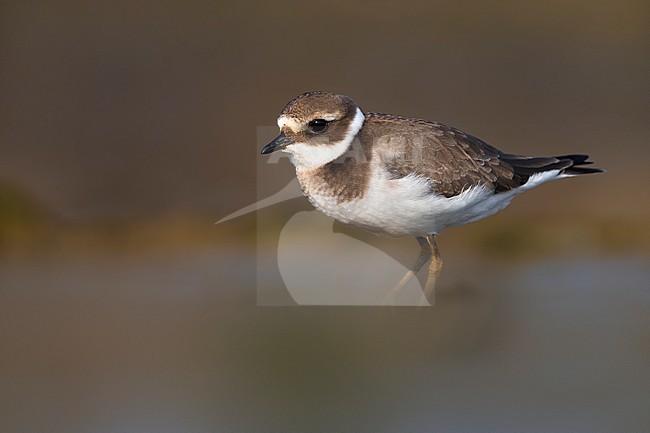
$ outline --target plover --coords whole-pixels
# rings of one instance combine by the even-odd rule
[[[431,304],[436,280],[443,268],[435,237],[446,228],[462,225],[488,217],[505,208],[516,195],[551,180],[604,171],[589,167],[588,155],[575,154],[547,157],[532,157],[506,153],[471,135],[437,122],[388,114],[365,112],[349,97],[327,92],[315,91],[301,94],[286,105],[277,121],[281,133],[260,151],[264,155],[280,150],[287,153],[296,170],[297,178],[304,194],[316,209],[342,223],[354,225],[378,234],[396,237],[415,236],[421,247],[421,252],[412,267],[389,293],[393,298],[429,260],[429,271],[424,291]]]

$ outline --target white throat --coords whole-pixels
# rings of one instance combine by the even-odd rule
[[[283,151],[289,154],[290,161],[295,165],[297,171],[305,170],[322,166],[334,160],[342,155],[350,146],[355,137],[363,125],[365,117],[358,107],[357,110],[345,136],[341,141],[329,144],[315,145],[304,143],[294,143],[286,147]]]

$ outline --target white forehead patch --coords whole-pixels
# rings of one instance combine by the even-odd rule
[[[283,115],[277,119],[278,128],[282,129],[286,127],[296,133],[300,132],[304,129],[304,125],[302,125],[293,118]]]

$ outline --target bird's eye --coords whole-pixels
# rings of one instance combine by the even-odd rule
[[[315,119],[311,121],[310,121],[308,125],[310,131],[317,133],[323,132],[327,127],[329,122],[323,119]]]

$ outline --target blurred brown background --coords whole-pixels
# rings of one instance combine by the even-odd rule
[[[646,408],[650,389],[649,306],[650,222],[648,133],[650,8],[645,1],[556,1],[271,2],[137,1],[127,2],[0,2],[0,353],[0,430],[9,432],[380,431],[643,431],[650,423]],[[289,165],[260,165],[259,151],[283,104],[306,90],[328,90],[350,95],[364,109],[433,119],[456,126],[510,152],[533,154],[589,153],[606,174],[550,183],[518,199],[497,217],[446,233],[440,241],[446,263],[443,293],[434,309],[256,308],[255,214],[215,226],[214,221],[282,188],[293,177]],[[265,210],[263,216],[282,223],[303,201]],[[275,180],[257,187],[259,169]],[[416,243],[404,247],[416,255]]]

